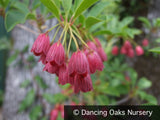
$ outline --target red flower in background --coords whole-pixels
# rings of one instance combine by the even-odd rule
[[[114,55],[118,55],[119,50],[118,46],[114,46],[112,49],[112,54]]]
[[[140,56],[144,54],[143,48],[140,46],[136,46],[136,52],[137,56]]]
[[[129,48],[126,55],[131,58],[135,57],[134,56],[134,51],[131,47],[130,50]]]
[[[144,47],[148,46],[149,42],[148,39],[144,39],[142,42],[142,44]]]
[[[58,112],[60,112],[56,109],[53,109],[51,112],[50,116],[50,120],[56,120],[58,117]]]
[[[50,118],[50,120],[57,120],[59,112],[60,114],[61,112],[61,117],[64,118],[64,106],[59,104],[56,104],[55,108],[51,111]]]

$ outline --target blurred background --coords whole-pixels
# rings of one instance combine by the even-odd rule
[[[95,36],[99,38],[108,58],[107,62],[104,62],[105,69],[101,72],[97,72],[91,76],[93,82],[94,90],[87,93],[74,94],[72,88],[69,84],[62,86],[57,84],[58,78],[54,75],[43,71],[44,65],[38,62],[38,57],[35,57],[30,51],[33,43],[38,35],[37,33],[40,32],[57,24],[59,22],[50,13],[46,7],[38,0],[1,0],[0,5],[0,82],[0,120],[46,120],[51,119],[52,111],[56,109],[57,106],[63,106],[64,104],[75,105],[81,104],[86,105],[141,105],[145,104],[154,105],[160,105],[160,88],[159,84],[160,76],[160,57],[157,49],[152,52],[150,50],[160,45],[160,6],[160,0],[102,0],[90,7],[83,15],[91,14],[96,17],[96,11],[92,8],[96,7],[100,9],[102,5],[101,16],[97,15],[100,19],[105,13],[107,27],[103,33],[104,26],[100,27],[95,32],[96,25],[90,29],[94,34]],[[118,46],[120,50],[124,40],[129,39],[142,46],[145,53],[141,56],[136,56],[131,58],[121,54],[113,55],[112,50],[113,46]],[[64,119],[61,114],[64,110],[60,110],[57,120]],[[57,29],[55,29],[48,35],[52,38]],[[75,48],[74,44],[70,47],[73,52]],[[57,33],[56,39],[57,41],[60,35],[61,34]],[[144,45],[143,41],[147,41],[147,45]]]

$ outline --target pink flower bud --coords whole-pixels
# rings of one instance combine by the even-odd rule
[[[144,39],[142,42],[142,44],[144,47],[148,46],[149,42],[148,39]]]
[[[104,66],[100,57],[97,53],[96,51],[91,51],[91,52],[87,54],[87,58],[89,63],[90,72],[93,73],[97,72],[95,71],[98,70],[102,71],[104,67]]]
[[[34,55],[39,56],[43,54],[46,55],[50,47],[50,43],[49,36],[47,34],[43,33],[44,34],[40,34],[35,41],[32,47],[31,52],[35,53],[34,54]]]
[[[114,55],[118,55],[118,48],[119,50],[118,46],[114,46],[112,49],[112,54]]]
[[[140,56],[144,54],[143,48],[140,46],[136,46],[136,52],[137,56]]]

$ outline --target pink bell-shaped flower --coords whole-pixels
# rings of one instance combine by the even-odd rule
[[[35,41],[31,49],[31,53],[32,51],[34,53],[34,55],[39,56],[43,54],[46,55],[50,47],[50,43],[49,36],[45,33],[41,34],[40,34]]]
[[[82,51],[78,51],[74,53],[73,53],[70,59],[68,66],[68,71],[70,76],[75,76],[73,75],[77,74],[85,76],[87,75],[88,72],[89,74],[89,64],[86,56]]]
[[[87,58],[89,63],[90,72],[93,73],[97,72],[95,71],[98,70],[102,71],[104,67],[103,63],[100,57],[97,53],[96,51],[91,51],[87,54]]]
[[[55,63],[60,66],[65,62],[65,52],[62,44],[58,42],[56,43],[54,43],[50,48],[47,54],[46,59],[47,62]]]
[[[102,62],[107,61],[107,56],[102,47],[99,47],[97,50],[98,53],[102,61]]]
[[[84,77],[80,75],[76,75],[74,79],[75,83],[74,81],[74,92],[77,93],[81,91],[83,92],[87,92],[93,90],[92,82],[91,78],[89,74],[87,74],[86,77]]]

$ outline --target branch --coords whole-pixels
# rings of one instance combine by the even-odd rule
[[[127,96],[119,101],[117,101],[116,105],[120,105],[126,102],[132,98],[128,95],[129,96]]]
[[[39,33],[34,31],[31,29],[21,24],[17,24],[17,28],[18,27],[32,33],[36,35],[40,34]]]

